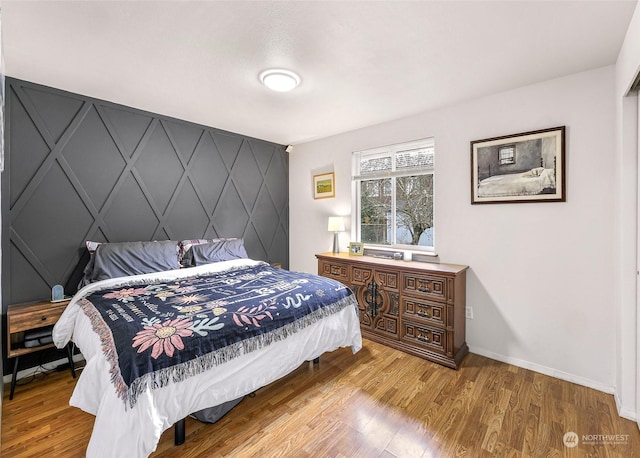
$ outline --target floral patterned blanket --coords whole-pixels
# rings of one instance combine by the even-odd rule
[[[91,292],[78,302],[89,319],[95,332],[99,335],[103,352],[110,364],[111,381],[115,385],[118,396],[130,406],[134,405],[138,395],[148,387],[157,388],[202,372],[240,355],[284,339],[290,334],[348,306],[357,307],[352,291],[339,282],[315,275],[290,271],[263,264],[255,266],[236,268],[217,273],[160,282],[124,281],[118,286]]]

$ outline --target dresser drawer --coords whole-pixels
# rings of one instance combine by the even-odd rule
[[[449,349],[448,334],[444,329],[403,320],[402,325],[402,334],[401,339],[406,342],[434,351],[446,354]]]
[[[402,293],[431,299],[445,301],[447,297],[446,292],[447,281],[445,277],[432,276],[428,275],[411,274],[405,273],[403,275],[402,288]]]
[[[415,298],[407,296],[403,296],[401,300],[401,311],[403,319],[409,319],[427,324],[444,327],[448,325],[447,305],[443,303],[433,302],[422,299]]]
[[[351,268],[351,280],[352,284],[357,285],[364,285],[368,283],[372,278],[373,273],[373,269],[369,267],[364,266],[352,265]]]
[[[349,266],[346,264],[321,260],[319,260],[318,271],[320,275],[331,278],[346,283],[350,282],[349,270]]]

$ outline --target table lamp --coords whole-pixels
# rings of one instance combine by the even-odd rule
[[[343,217],[337,216],[333,216],[328,218],[328,231],[334,232],[333,253],[340,253],[339,244],[339,232],[344,231],[345,229],[344,221]]]

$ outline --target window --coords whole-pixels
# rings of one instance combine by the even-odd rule
[[[499,148],[499,165],[515,164],[515,145],[506,145],[508,146],[503,146]]]
[[[419,141],[388,146],[354,153],[352,170],[353,188],[354,227],[356,232],[356,240],[368,245],[414,248],[433,250],[434,244],[433,210],[434,146],[433,138]]]

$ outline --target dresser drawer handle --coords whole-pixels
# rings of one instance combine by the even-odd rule
[[[47,320],[47,316],[42,316],[41,319],[41,321],[46,321]]]
[[[431,289],[429,288],[428,283],[427,281],[418,281],[417,288],[415,289],[420,292],[431,293]]]
[[[331,266],[331,274],[334,275],[340,275],[340,267],[335,266]]]
[[[416,313],[417,316],[428,318],[431,318],[430,309],[430,307],[426,306],[423,307],[425,308],[422,307],[417,310]]]
[[[425,335],[418,335],[417,338],[417,340],[427,343],[431,343],[430,342],[429,338]]]
[[[428,334],[429,331],[426,330],[421,328],[416,328],[417,332],[416,339],[426,343],[430,343],[430,340]]]

